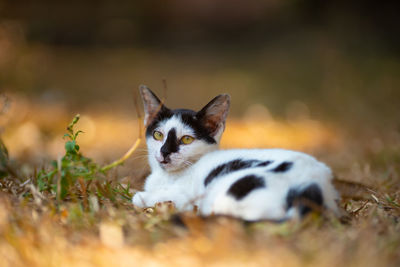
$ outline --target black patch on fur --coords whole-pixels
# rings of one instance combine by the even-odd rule
[[[293,167],[293,162],[286,162],[286,161],[282,163],[278,165],[278,166],[271,170],[271,172],[285,172],[289,170]]]
[[[196,139],[200,139],[205,141],[210,144],[215,144],[216,140],[209,134],[211,134],[209,130],[203,125],[196,115],[197,115],[197,113],[191,110],[179,109],[174,111],[179,113],[181,116],[182,122],[187,125],[194,130],[195,135]]]
[[[259,162],[258,160],[248,160],[236,159],[220,165],[213,169],[208,175],[204,181],[204,185],[206,186],[212,182],[216,177],[235,171],[243,169],[253,167],[256,163],[260,163]]]
[[[176,129],[174,128],[172,128],[168,133],[167,139],[161,148],[161,150],[160,150],[163,157],[166,158],[172,153],[178,152],[179,150],[179,143],[177,139],[176,133]]]
[[[160,110],[155,117],[154,117],[149,125],[146,130],[146,136],[151,137],[153,134],[154,130],[158,127],[159,123],[163,121],[171,118],[174,114],[172,111],[164,106],[161,106]]]
[[[261,162],[256,165],[256,167],[265,167],[272,163],[274,161],[263,161],[265,162]]]
[[[218,166],[211,171],[206,178],[204,182],[205,187],[206,186],[210,183],[212,182],[212,180],[224,172],[225,168],[228,163],[226,163]]]
[[[297,207],[301,216],[303,216],[315,209],[321,208],[323,204],[323,199],[322,192],[320,188],[317,184],[313,183],[302,189],[296,188],[291,188],[288,192],[286,198],[286,210],[287,210],[293,207]]]
[[[216,140],[211,136],[209,130],[203,126],[200,120],[196,117],[197,113],[193,110],[181,109],[171,110],[162,105],[160,110],[152,121],[149,125],[146,130],[146,136],[150,137],[159,124],[160,123],[171,118],[175,115],[177,115],[181,117],[183,123],[187,125],[193,129],[194,133],[196,139],[200,139],[205,141],[210,144],[215,144]]]
[[[234,183],[231,186],[228,191],[228,194],[233,196],[236,200],[240,200],[242,199],[255,189],[265,187],[265,183],[263,178],[253,175],[248,175],[238,180]]]

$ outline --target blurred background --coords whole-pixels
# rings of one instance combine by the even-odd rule
[[[78,140],[84,153],[102,162],[110,162],[123,154],[138,137],[138,123],[133,100],[139,84],[146,84],[163,98],[169,107],[199,109],[217,94],[225,92],[232,96],[231,112],[222,145],[226,147],[281,147],[297,149],[318,155],[338,168],[349,163],[341,153],[358,150],[362,141],[366,150],[379,151],[388,146],[400,146],[400,43],[399,2],[306,0],[206,0],[92,1],[0,0],[0,48],[1,134],[13,158],[27,160],[39,166],[49,158],[56,158],[64,155],[62,135],[66,126],[77,112],[83,116],[78,127],[85,132]],[[134,176],[146,171],[144,167],[132,167],[146,160],[144,145],[121,171]]]

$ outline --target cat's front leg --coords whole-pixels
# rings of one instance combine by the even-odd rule
[[[141,192],[136,192],[132,199],[132,203],[136,206],[140,208],[151,207],[145,203],[149,202],[148,201],[148,200],[150,197],[148,192],[140,191]]]
[[[137,192],[134,196],[132,200],[133,204],[141,208],[152,207],[158,203],[172,201],[176,208],[181,211],[193,210],[193,204],[189,197],[186,196],[182,191],[175,188],[171,188],[167,189],[154,191],[145,191]]]
[[[144,191],[138,192],[133,196],[132,203],[136,206],[142,208],[153,207],[158,203],[166,202],[170,201],[174,202],[174,200],[166,191],[162,190],[157,190],[159,191],[147,191],[149,192]]]

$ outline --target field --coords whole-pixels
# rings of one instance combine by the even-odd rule
[[[65,110],[55,107],[37,105],[14,95],[7,111],[3,116],[3,122],[8,126],[3,138],[13,159],[8,159],[2,146],[2,172],[0,202],[0,258],[3,266],[210,266],[315,266],[397,266],[400,262],[400,216],[399,165],[400,133],[393,131],[377,131],[372,133],[358,133],[357,138],[350,138],[334,126],[303,117],[293,121],[274,119],[266,115],[229,119],[222,147],[285,147],[311,152],[332,166],[338,180],[337,185],[343,196],[341,204],[343,215],[341,219],[313,214],[301,222],[291,222],[276,224],[268,222],[248,223],[225,217],[200,218],[192,214],[176,214],[172,206],[166,204],[144,210],[137,209],[130,202],[130,197],[140,186],[147,171],[144,146],[144,141],[122,167],[115,167],[108,171],[88,174],[81,170],[89,164],[74,158],[68,158],[69,167],[57,167],[53,181],[41,179],[41,173],[49,173],[52,169],[49,158],[53,158],[60,163],[68,138],[62,138],[64,130],[72,118]],[[82,115],[80,121],[69,130],[83,130],[76,139],[82,153],[87,156],[86,151],[103,166],[122,155],[140,137],[138,131],[139,124],[135,118],[124,119],[123,115],[112,117],[102,114],[90,116]],[[75,180],[65,187],[65,196],[53,186],[59,186],[63,171],[69,171]],[[35,110],[35,115],[27,121],[26,110]],[[237,142],[242,136],[248,136],[246,143]],[[257,114],[263,114],[258,107]],[[376,138],[369,140],[371,134]],[[58,135],[52,139],[51,134]],[[42,185],[47,181],[48,187]]]

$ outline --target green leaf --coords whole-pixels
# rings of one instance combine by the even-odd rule
[[[77,138],[80,133],[85,133],[83,131],[79,130],[74,134],[74,140]]]
[[[67,137],[71,139],[72,139],[72,136],[69,134],[67,133],[63,135],[63,139],[65,139]]]
[[[74,125],[78,122],[80,118],[80,114],[77,114],[72,121],[71,124]]]
[[[47,183],[44,178],[45,178],[44,176],[40,175],[37,180],[37,183],[39,191],[41,192],[45,190],[47,186]]]
[[[73,134],[73,129],[74,125],[78,122],[80,118],[80,114],[77,114],[68,126],[67,129],[69,132],[69,133]]]
[[[67,195],[68,194],[69,184],[67,177],[63,176],[65,177],[61,177],[60,185],[60,189],[58,192],[58,187],[57,189],[57,193],[59,192],[59,196],[58,194],[59,199],[63,200]]]
[[[76,142],[74,141],[69,141],[65,143],[65,149],[67,153],[74,153],[75,151]]]

